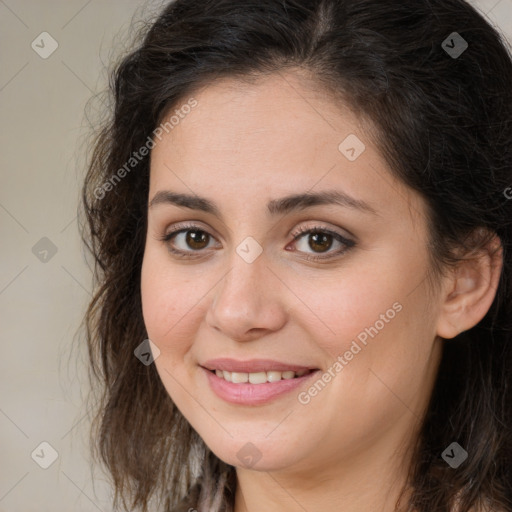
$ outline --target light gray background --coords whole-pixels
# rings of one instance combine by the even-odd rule
[[[88,383],[85,372],[85,351],[73,339],[90,297],[91,275],[81,248],[76,219],[76,210],[84,168],[84,137],[88,132],[83,113],[87,100],[105,87],[110,56],[120,54],[131,33],[130,20],[155,13],[165,0],[0,0],[0,90],[1,132],[0,163],[0,229],[2,261],[0,272],[1,345],[0,374],[0,512],[31,512],[108,511],[110,489],[100,471],[91,472],[87,443],[89,423],[83,401]],[[512,0],[480,0],[472,2],[512,41]],[[48,469],[42,469],[30,456],[44,440],[58,452],[58,457]],[[48,32],[58,43],[58,49],[44,60],[30,45],[42,32]],[[33,252],[33,247],[45,236],[58,248],[56,254],[43,263]],[[49,455],[48,449],[36,450],[38,461],[44,462]]]

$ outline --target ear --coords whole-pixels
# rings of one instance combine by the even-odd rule
[[[494,300],[498,286],[503,264],[503,252],[500,239],[495,233],[486,244],[475,250],[465,254],[453,269],[450,275],[446,278],[443,290],[442,302],[437,324],[437,335],[446,339],[450,339],[461,333],[475,326],[486,315]],[[485,236],[485,232],[478,230],[473,235],[473,239]]]

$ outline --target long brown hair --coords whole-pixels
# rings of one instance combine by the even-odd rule
[[[466,236],[480,226],[499,236],[503,249],[504,264],[496,297],[486,317],[476,326],[445,343],[441,365],[410,470],[411,508],[420,512],[450,511],[457,502],[459,512],[486,505],[497,510],[512,510],[512,256],[512,60],[504,39],[474,8],[461,0],[268,0],[178,0],[166,6],[144,32],[138,45],[115,66],[111,80],[112,114],[98,131],[81,194],[85,219],[81,228],[83,241],[94,257],[95,292],[84,319],[93,386],[101,392],[91,436],[94,454],[111,472],[115,493],[115,508],[147,511],[154,500],[163,510],[233,511],[236,469],[217,459],[178,410],[164,388],[153,364],[145,366],[134,355],[134,350],[148,337],[142,318],[140,276],[145,241],[149,177],[149,156],[140,157],[138,150],[154,141],[156,128],[165,116],[198,89],[219,77],[256,77],[294,66],[308,71],[321,85],[346,99],[355,111],[371,120],[378,133],[378,147],[397,177],[423,197],[428,205],[432,260],[440,269],[454,262],[450,249],[465,242]],[[456,472],[439,456],[455,439],[471,455]],[[453,37],[468,44],[466,50],[454,55]]]

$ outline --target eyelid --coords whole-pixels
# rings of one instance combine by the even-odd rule
[[[201,221],[186,221],[184,222],[175,224],[171,230],[167,232],[165,232],[161,239],[165,239],[171,235],[177,234],[180,232],[190,230],[202,231],[206,233],[213,238],[217,238],[217,236],[212,235],[209,227],[203,227],[199,222]]]
[[[305,227],[303,226],[290,230],[287,236],[292,236],[294,241],[297,239],[297,235],[306,233],[312,230],[316,230],[329,233],[340,236],[348,242],[357,242],[358,240],[356,236],[351,233],[348,229],[337,226],[332,228],[327,225],[329,223],[324,223],[321,221],[316,221],[317,222],[311,226]],[[163,236],[174,234],[182,230],[191,229],[201,230],[213,236],[210,231],[211,229],[209,226],[205,227],[202,226],[202,221],[198,220],[187,221],[179,222],[173,225],[173,229],[170,231],[165,233]],[[343,230],[347,235],[336,232],[336,230]],[[218,238],[216,234],[214,238]]]
[[[332,228],[319,222],[310,226],[301,226],[289,232],[292,237],[295,240],[302,235],[306,233],[310,233],[316,231],[324,233],[328,233],[334,236],[338,236],[347,242],[356,242],[358,239],[347,230],[339,227]],[[344,231],[347,234],[339,233],[340,230]]]

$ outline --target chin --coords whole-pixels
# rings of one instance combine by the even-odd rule
[[[279,471],[298,464],[302,457],[297,452],[296,443],[292,443],[288,437],[288,444],[284,439],[276,438],[271,441],[263,437],[259,440],[256,436],[252,437],[245,435],[244,440],[240,440],[233,439],[228,436],[220,442],[216,442],[205,439],[205,443],[216,456],[224,462],[235,467],[257,471]]]

